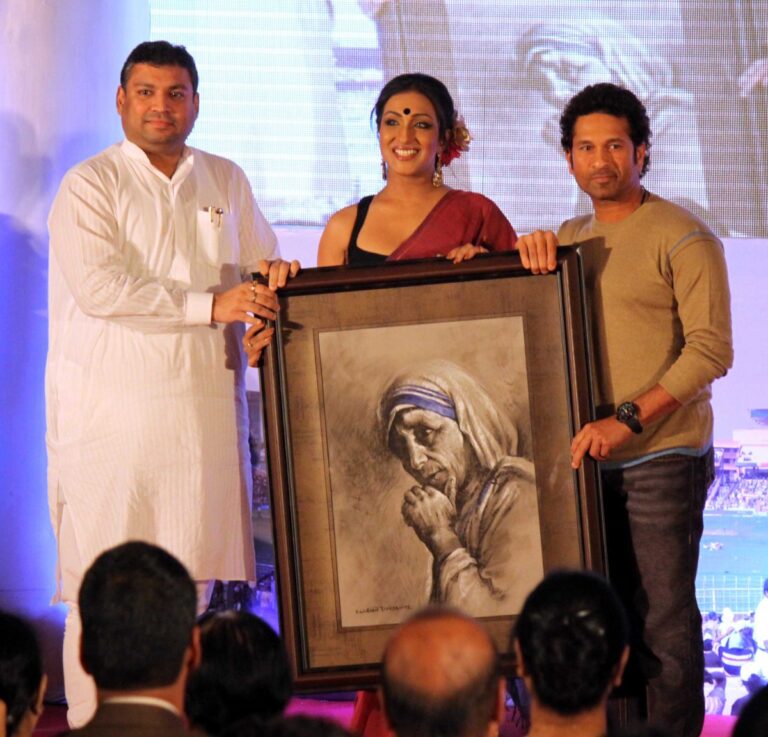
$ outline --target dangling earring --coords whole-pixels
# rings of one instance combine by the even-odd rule
[[[384,159],[382,157],[381,164],[381,175],[383,180],[386,181],[387,179],[387,165]]]
[[[435,169],[432,178],[432,186],[435,188],[440,188],[443,184],[442,163],[440,160],[439,156],[436,156]]]

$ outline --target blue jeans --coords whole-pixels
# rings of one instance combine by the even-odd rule
[[[703,651],[700,614],[695,596],[695,581],[703,523],[703,511],[707,490],[714,477],[712,450],[700,458],[678,455],[663,456],[625,469],[603,470],[601,474],[606,530],[609,577],[627,608],[632,629],[631,644],[634,663],[645,683],[650,721],[662,725],[676,737],[699,737],[704,719],[703,681]]]

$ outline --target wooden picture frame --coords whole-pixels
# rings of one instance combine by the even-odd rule
[[[457,265],[438,259],[390,263],[377,267],[334,267],[305,270],[278,292],[280,306],[274,343],[266,352],[262,373],[268,467],[272,501],[281,628],[298,692],[360,688],[376,685],[382,646],[399,622],[432,599],[464,608],[483,620],[507,661],[511,660],[509,635],[526,593],[547,570],[564,566],[605,570],[595,464],[587,462],[576,472],[570,466],[570,442],[575,431],[591,418],[590,377],[580,261],[575,249],[559,249],[557,270],[547,275],[533,275],[521,267],[517,254],[488,255]],[[411,495],[432,496],[433,514],[453,514],[454,550],[446,556],[414,512],[417,503]],[[448,408],[420,404],[420,391]],[[429,460],[424,460],[423,443],[432,443]]]

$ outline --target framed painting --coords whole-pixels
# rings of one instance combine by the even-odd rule
[[[560,249],[556,272],[536,276],[523,269],[516,254],[482,256],[457,266],[443,260],[397,262],[378,267],[336,267],[305,270],[279,292],[280,308],[273,345],[266,352],[262,373],[267,453],[272,501],[281,627],[298,691],[362,688],[376,683],[383,646],[396,625],[429,602],[453,605],[481,619],[507,659],[511,628],[526,596],[547,571],[559,567],[604,568],[597,485],[593,463],[571,470],[569,449],[573,432],[591,417],[590,379],[579,256],[574,250]]]

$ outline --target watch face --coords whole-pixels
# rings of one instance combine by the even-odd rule
[[[631,403],[622,403],[617,409],[617,417],[620,421],[625,422],[628,420],[636,418],[637,415],[635,406]]]
[[[618,406],[616,413],[616,419],[621,422],[627,425],[634,433],[638,434],[642,432],[642,426],[638,418],[638,408],[631,402],[625,402]]]

